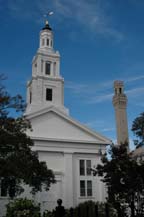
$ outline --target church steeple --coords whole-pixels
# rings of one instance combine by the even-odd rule
[[[40,31],[40,46],[39,44],[40,49],[53,49],[53,34],[52,29],[49,25],[48,21],[46,21],[45,24],[44,28],[43,26],[41,33]]]
[[[115,81],[114,84],[114,93],[115,93],[113,97],[113,105],[115,109],[116,122],[117,134],[117,141],[118,145],[123,144],[126,142],[128,143],[129,139],[128,138],[128,132],[127,115],[126,111],[127,103],[127,97],[124,92],[124,86],[122,81]]]
[[[27,87],[27,105],[26,114],[34,112],[51,106],[55,107],[61,111],[62,112],[67,113],[67,109],[64,106],[64,79],[61,77],[60,72],[60,56],[59,52],[54,50],[53,45],[53,33],[52,29],[49,24],[47,20],[45,24],[45,25],[40,32],[39,47],[36,54],[33,59],[32,64],[32,77],[31,81],[28,82]]]

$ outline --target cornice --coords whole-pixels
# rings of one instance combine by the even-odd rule
[[[39,137],[31,137],[32,140],[37,141],[43,141],[47,142],[45,141],[52,142],[67,143],[76,143],[87,144],[102,145],[109,145],[108,143],[104,142],[97,141],[83,140],[66,139],[57,138],[53,138]]]

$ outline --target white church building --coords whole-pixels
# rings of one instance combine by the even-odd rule
[[[45,27],[40,31],[40,38],[39,47],[32,61],[32,78],[27,85],[27,106],[25,114],[32,124],[33,131],[27,133],[35,143],[33,149],[37,151],[39,156],[40,161],[45,161],[49,169],[52,169],[55,175],[56,184],[53,184],[48,192],[40,192],[35,196],[35,200],[41,203],[42,211],[46,209],[52,210],[56,205],[57,199],[60,198],[63,200],[63,204],[66,208],[78,206],[76,205],[87,200],[100,201],[104,201],[106,196],[106,190],[103,183],[101,182],[99,177],[93,175],[90,169],[100,163],[101,157],[101,153],[105,153],[107,144],[111,144],[111,141],[107,138],[81,124],[69,115],[69,110],[64,105],[64,79],[60,73],[60,56],[59,52],[54,50],[53,46],[54,42],[53,36],[53,32],[47,21]]]

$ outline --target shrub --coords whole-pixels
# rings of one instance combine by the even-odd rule
[[[101,217],[105,217],[106,216],[105,209],[106,209],[105,206],[106,204],[105,203],[101,203],[97,202],[96,203],[92,201],[87,201],[83,203],[80,203],[77,207],[73,209],[69,209],[66,213],[66,217],[70,217],[71,216],[70,214],[71,210],[73,213],[73,217],[85,217],[89,216],[90,217],[94,217],[96,216],[95,211],[96,204],[98,207],[98,211],[99,215],[97,216]],[[114,210],[110,204],[108,205],[109,209],[109,215],[112,217],[117,217],[117,214],[115,208]]]
[[[95,211],[96,207],[98,207],[98,211],[99,217],[105,217],[106,215],[106,203],[89,201],[87,201],[83,203],[80,203],[77,207],[68,209],[66,209],[66,212],[65,217],[87,217],[87,216],[91,217],[95,217],[96,215]],[[118,216],[116,210],[109,204],[108,203],[109,215],[111,217],[116,217]],[[45,211],[43,217],[55,217],[55,210],[51,211],[53,212],[49,211]]]
[[[34,205],[34,201],[26,199],[27,198],[22,199],[22,198],[20,199],[16,199],[8,204],[7,207],[6,217],[40,217],[40,206],[35,204]]]

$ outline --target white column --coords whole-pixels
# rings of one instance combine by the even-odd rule
[[[51,75],[54,76],[54,62],[51,62]]]
[[[64,153],[64,170],[65,168],[64,175],[64,206],[67,208],[73,207],[73,157],[72,153]]]
[[[58,61],[56,61],[56,76],[59,76],[60,72],[60,62]]]

